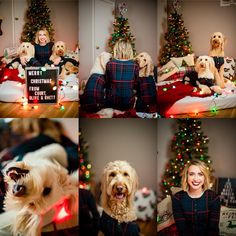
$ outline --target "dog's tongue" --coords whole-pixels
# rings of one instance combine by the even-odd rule
[[[123,199],[124,195],[123,193],[118,193],[117,195],[116,193],[116,198],[119,199]]]

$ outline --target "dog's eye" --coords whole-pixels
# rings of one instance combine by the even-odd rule
[[[26,47],[29,48],[29,46]]]
[[[205,61],[208,61],[206,58]]]
[[[43,192],[43,196],[46,196],[50,194],[51,190],[51,188],[47,187],[45,188],[44,188]]]
[[[128,176],[130,175],[126,172],[125,171],[123,175],[127,177]]]
[[[57,45],[57,49],[58,48],[61,46]]]
[[[115,172],[111,172],[109,176],[111,177],[115,177],[116,175],[116,173]]]
[[[146,59],[143,60],[146,62]]]
[[[216,38],[215,34],[213,37],[214,38]]]

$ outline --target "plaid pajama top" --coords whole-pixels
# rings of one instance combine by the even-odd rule
[[[113,59],[107,63],[106,67],[106,71],[105,78],[107,85],[107,100],[108,106],[116,109],[125,110],[132,109],[134,104],[134,92],[137,88],[137,82],[139,75],[139,68],[137,64],[132,60],[124,61]]]
[[[46,63],[50,65],[53,62],[49,60],[49,59],[52,53],[52,48],[54,44],[53,42],[49,42],[44,46],[40,46],[39,44],[35,44],[35,58],[31,58],[30,62],[29,62],[31,66],[44,66]]]
[[[220,206],[220,200],[218,195],[214,192],[210,190],[206,190],[200,198],[191,198],[188,193],[182,190],[174,195],[172,198],[173,213],[177,229],[179,233],[179,236],[219,236],[219,228]]]

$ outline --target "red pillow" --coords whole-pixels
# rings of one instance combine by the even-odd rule
[[[22,78],[18,76],[19,74],[19,73],[18,69],[1,68],[0,69],[0,84],[6,81],[12,81],[19,82],[23,84],[25,83],[25,79]]]

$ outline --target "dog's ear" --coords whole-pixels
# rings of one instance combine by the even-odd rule
[[[223,40],[221,46],[221,50],[224,51],[224,48],[227,42],[227,38],[222,34]]]
[[[152,62],[153,61],[149,61],[147,65],[146,76],[146,77],[150,76],[154,76],[154,66]]]
[[[196,67],[194,67],[196,72],[198,73],[200,68],[199,63],[199,57],[196,61],[195,66]]]
[[[215,63],[212,57],[209,57],[209,67],[210,71],[214,74],[215,70]]]
[[[34,57],[35,55],[35,48],[31,43],[30,47],[30,51],[31,55],[30,56]]]

